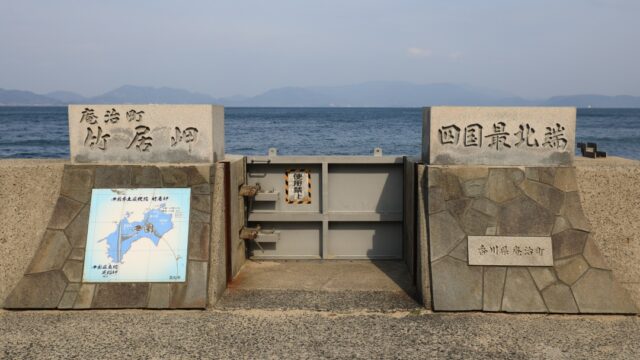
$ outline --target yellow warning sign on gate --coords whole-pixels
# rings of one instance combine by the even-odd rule
[[[305,169],[290,169],[285,172],[285,199],[288,204],[311,204],[311,175],[309,171]]]

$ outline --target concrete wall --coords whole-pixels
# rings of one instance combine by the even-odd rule
[[[580,158],[576,159],[578,184],[582,199],[582,203],[585,214],[591,222],[595,241],[619,282],[626,288],[636,303],[640,308],[640,162],[617,158],[593,159]]]
[[[239,237],[240,231],[245,224],[245,199],[239,193],[240,186],[246,183],[245,156],[230,155],[225,158],[225,161],[229,161],[230,169],[230,181],[231,185],[230,192],[230,197],[231,201],[230,205],[231,219],[231,241],[232,279],[236,276],[245,262],[247,253],[245,241]]]
[[[37,250],[52,213],[59,194],[64,166],[69,161],[55,160],[0,160],[0,216],[2,220],[0,228],[0,252],[3,256],[0,262],[0,304],[6,298],[21,278]],[[226,270],[224,234],[224,196],[222,164],[218,163],[211,173],[210,181],[213,189],[212,210],[212,239],[210,249],[210,260],[208,303],[213,306],[226,288]],[[236,168],[242,169],[242,157],[239,162]]]
[[[640,163],[609,158],[604,160],[576,159],[577,173],[584,210],[592,224],[596,242],[612,268],[615,275],[629,291],[638,305],[640,304],[640,234]],[[43,234],[57,198],[65,161],[55,160],[13,160],[0,160],[0,249],[2,256],[0,263],[0,299],[4,299],[22,276],[33,256]],[[226,278],[215,274],[225,274],[224,246],[214,241],[212,245],[209,299],[212,304],[222,293],[226,285]],[[224,239],[224,231],[223,194],[221,164],[217,164],[213,179],[214,186],[213,205],[213,239]],[[417,239],[426,237],[425,210],[423,201],[417,201]],[[418,273],[418,288],[422,291],[425,303],[430,304],[429,272]],[[244,242],[236,240],[234,272],[240,268],[244,260]],[[424,166],[418,166],[418,184],[424,184]],[[428,259],[428,249],[418,248],[418,258]],[[237,197],[236,218],[244,211],[240,201],[242,197]],[[237,169],[242,167],[243,157],[230,159]],[[232,172],[232,183],[238,186],[243,182],[238,178],[234,181]],[[242,220],[238,220],[234,227],[242,226]],[[424,186],[417,186],[419,192]],[[420,193],[418,199],[424,198]]]
[[[246,260],[246,253],[245,242],[239,236],[240,230],[245,222],[244,199],[239,193],[239,188],[245,181],[246,176],[245,167],[245,156],[228,155],[223,162],[218,162],[215,167],[215,172],[212,176],[213,190],[213,197],[212,222],[213,226],[211,247],[209,283],[209,306],[213,306],[225,291],[227,285],[226,270],[227,266],[226,249],[226,220],[224,177],[225,167],[229,166],[230,184],[229,192],[230,200],[230,211],[231,259],[231,278],[235,277]]]
[[[430,283],[431,283],[428,261],[429,257],[429,248],[425,246],[428,242],[427,209],[427,199],[425,191],[428,187],[427,182],[427,167],[423,164],[418,164],[416,170],[417,173],[416,182],[417,197],[415,202],[417,207],[416,224],[417,250],[417,261],[416,286],[424,306],[428,308],[432,308]]]
[[[582,158],[576,159],[577,179],[584,212],[591,223],[595,242],[611,268],[616,279],[627,290],[638,307],[640,307],[640,187],[640,162],[619,158],[611,157],[597,160]],[[416,204],[418,213],[417,222],[417,229],[419,260],[418,269],[424,269],[418,272],[418,290],[422,292],[425,306],[430,307],[430,280],[429,267],[420,265],[420,259],[428,259],[428,249],[419,246],[427,243],[426,204],[422,201],[427,199],[422,189],[426,189],[426,166],[419,164],[417,170],[418,200]]]
[[[0,253],[2,257],[0,264],[0,302],[1,304],[21,278],[39,245],[57,200],[62,178],[64,164],[69,162],[57,160],[12,160],[0,160]]]
[[[210,250],[209,284],[208,293],[208,306],[213,306],[222,295],[226,287],[226,263],[225,240],[224,179],[224,164],[220,163],[216,163],[212,175],[211,183],[213,184],[212,189],[212,228]]]

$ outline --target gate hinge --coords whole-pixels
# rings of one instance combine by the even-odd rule
[[[254,240],[256,239],[261,228],[259,225],[254,228],[245,227],[243,226],[240,231],[240,238],[246,240]]]
[[[242,184],[239,190],[239,195],[243,196],[244,197],[255,197],[255,196],[260,190],[260,185],[258,184],[252,185]]]

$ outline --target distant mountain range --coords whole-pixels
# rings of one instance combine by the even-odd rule
[[[164,87],[149,87],[126,85],[96,97],[86,97],[69,91],[56,91],[45,94],[38,94],[26,91],[0,89],[0,106],[63,106],[69,104],[149,103],[196,104],[219,104],[227,106],[248,107],[416,107],[437,105],[496,106],[566,106],[585,107],[636,108],[640,107],[640,97],[624,95],[617,96],[587,95],[554,96],[548,99],[538,100],[526,99],[503,92],[448,83],[424,84],[417,84],[405,82],[368,82],[359,84],[339,86],[289,87],[273,89],[252,97],[240,96],[216,98],[206,94],[191,92],[186,90]]]

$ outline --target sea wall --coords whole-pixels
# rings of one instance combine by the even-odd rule
[[[63,175],[69,163],[65,161],[22,160],[1,160],[0,165],[0,200],[4,205],[0,210],[3,223],[0,227],[0,251],[4,259],[0,263],[0,302],[4,301],[20,280],[39,246],[56,205],[60,189],[65,187],[61,182],[70,183],[67,175]],[[203,191],[210,192],[210,201],[198,200],[198,220],[192,217],[194,233],[189,242],[194,241],[189,252],[190,267],[194,267],[191,260],[203,260],[198,263],[197,268],[202,269],[201,263],[210,265],[204,267],[205,279],[209,267],[210,286],[208,296],[205,289],[200,283],[192,284],[188,279],[186,292],[189,296],[197,294],[198,306],[183,306],[174,301],[170,307],[200,307],[207,298],[212,306],[222,294],[226,286],[226,268],[225,245],[223,241],[213,241],[202,244],[202,234],[213,235],[215,239],[223,239],[225,231],[224,191],[222,175],[225,165],[234,169],[243,168],[244,157],[238,156],[229,158],[225,163],[217,163],[215,170],[208,166],[176,168],[167,168],[171,176],[176,175],[178,179],[185,179],[184,186],[198,184],[198,192],[193,197],[200,199],[204,197]],[[113,178],[120,182],[122,177],[113,176],[101,171],[102,186],[111,187],[106,181]],[[153,171],[146,173],[145,181],[154,180],[156,175]],[[237,172],[232,171],[230,179],[233,183],[237,182]],[[201,181],[210,182],[212,188],[200,186]],[[133,176],[129,175],[131,188],[136,186]],[[114,170],[131,171],[126,167],[113,167]],[[207,218],[212,207],[214,211],[210,222]],[[176,287],[176,297],[185,292]],[[195,275],[189,275],[193,279],[204,279]],[[9,305],[20,307],[22,303]],[[45,298],[35,294],[34,298]],[[108,307],[120,307],[112,304]],[[209,211],[204,211],[208,205]]]
[[[0,253],[2,257],[0,264],[0,302],[1,304],[22,277],[40,243],[57,200],[63,173],[64,164],[69,161],[55,160],[23,160],[12,159],[0,161]]]
[[[592,159],[580,158],[576,159],[578,184],[581,194],[583,209],[592,226],[595,241],[619,282],[627,289],[636,303],[640,308],[640,162],[618,158]]]
[[[577,159],[577,176],[584,210],[592,225],[596,243],[612,268],[615,276],[630,293],[640,307],[640,262],[637,258],[640,254],[640,174],[640,162],[613,158],[606,159]],[[65,161],[57,160],[11,160],[0,160],[0,235],[0,253],[2,257],[0,264],[0,300],[4,300],[22,276],[40,242],[58,195]],[[211,284],[219,291],[223,284]],[[213,216],[223,217],[219,212]]]

